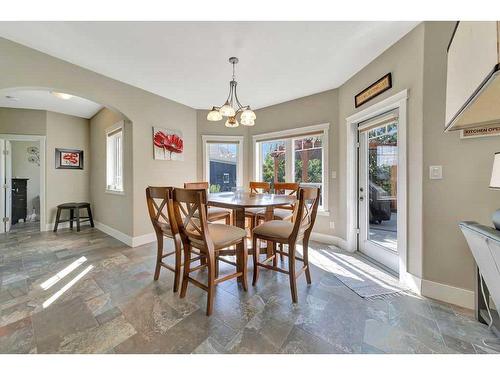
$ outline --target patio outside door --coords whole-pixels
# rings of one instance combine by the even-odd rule
[[[399,273],[399,257],[397,244],[398,232],[398,177],[398,111],[391,111],[361,123],[358,127],[358,143],[359,147],[358,168],[358,218],[359,222],[358,249],[364,254],[394,271]]]

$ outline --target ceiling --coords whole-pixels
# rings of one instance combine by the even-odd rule
[[[419,22],[399,22],[393,21],[373,22],[361,21],[351,22],[330,22],[0,22],[0,36],[14,41],[110,77],[198,109],[205,109],[215,105],[222,105],[226,98],[231,77],[231,67],[227,61],[230,56],[238,56],[240,61],[236,68],[236,78],[238,82],[238,95],[243,105],[250,104],[255,109],[338,87],[416,26]]]
[[[80,97],[73,96],[71,99],[65,100],[55,96],[48,91],[44,90],[26,90],[4,90],[0,91],[0,107],[47,110],[89,119],[95,115],[98,111],[102,109],[101,105]]]

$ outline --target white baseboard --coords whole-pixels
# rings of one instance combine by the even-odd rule
[[[153,233],[150,233],[138,236],[132,238],[132,247],[135,247],[143,245],[148,243],[155,242],[156,242],[157,238],[156,239],[156,235],[153,231]]]
[[[464,289],[423,279],[422,282],[422,295],[438,300],[446,302],[452,304],[470,309],[474,309],[474,292],[469,290]]]
[[[130,236],[109,226],[97,221],[94,221],[95,227],[105,233],[117,239],[122,242],[131,247],[133,247],[133,237]]]

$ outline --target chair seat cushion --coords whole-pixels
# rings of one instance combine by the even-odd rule
[[[226,209],[217,207],[208,207],[208,220],[211,221],[222,219],[226,217],[228,215],[230,215],[230,211]],[[198,217],[198,212],[197,212],[192,216],[194,217]]]
[[[208,223],[208,233],[212,240],[213,241],[215,250],[223,249],[237,242],[241,239],[245,237],[246,239],[246,231],[240,228],[235,226],[216,223]],[[204,247],[203,241],[191,238],[191,242],[193,247],[200,249]],[[187,227],[188,232],[194,234],[195,236],[199,236],[199,232],[192,227]],[[198,225],[200,224],[196,218],[192,220]]]
[[[261,207],[254,207],[252,208],[245,208],[245,215],[249,215],[251,216],[256,215],[260,213],[264,213],[265,211],[265,209]]]
[[[253,231],[253,235],[259,236],[270,237],[275,238],[281,240],[287,240],[290,236],[293,230],[294,225],[291,221],[281,220],[271,220],[264,223],[256,227]]]
[[[244,229],[234,226],[222,224],[214,224],[216,223],[208,225],[210,235],[214,243],[215,249],[220,249],[226,247],[243,238],[246,238],[246,232]]]
[[[278,209],[274,209],[274,219],[277,220],[290,220],[293,216],[293,211],[291,210],[280,208],[276,208]],[[260,217],[265,217],[265,212],[262,212],[257,214]]]
[[[208,224],[208,229],[209,235],[213,241],[215,250],[222,249],[231,245],[246,237],[246,231],[238,227],[229,225],[214,223]],[[203,247],[203,242],[196,240],[192,240],[192,245],[197,248],[200,248],[197,246]],[[192,231],[198,236],[199,233]]]
[[[230,215],[230,211],[229,211],[226,209],[218,207],[208,207],[208,220],[212,220],[218,218],[223,218],[228,215]]]

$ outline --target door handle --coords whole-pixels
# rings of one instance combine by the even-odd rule
[[[360,201],[363,201],[364,199],[363,195],[362,197],[361,195],[359,198]]]

